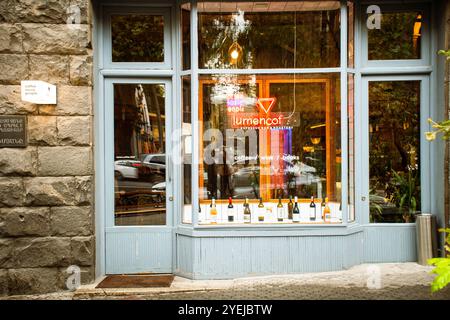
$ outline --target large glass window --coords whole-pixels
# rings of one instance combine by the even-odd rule
[[[142,225],[166,225],[166,184],[165,125],[165,84],[114,84],[114,161],[115,183],[115,226]]]
[[[251,215],[249,223],[338,223],[342,222],[341,203],[340,93],[340,74],[298,75],[221,75],[201,76],[199,82],[199,114],[201,143],[200,147],[199,192],[201,209],[199,216],[199,224],[224,223],[241,223],[245,221],[243,203],[248,198]],[[236,215],[229,221],[228,207],[230,200]],[[213,197],[216,204],[217,216],[210,214]],[[297,197],[298,216],[292,215]],[[278,217],[280,202],[282,218]],[[330,213],[325,218],[324,211]]]
[[[355,122],[354,118],[355,114],[355,74],[348,74],[348,96],[347,94],[348,102],[347,116],[348,118],[348,173],[348,221],[350,222],[355,221],[356,216],[355,215],[355,163]]]
[[[391,12],[382,11],[380,27],[378,28],[375,27],[368,30],[368,60],[392,60],[415,59],[421,59],[421,38],[423,15],[423,11],[413,11]]]
[[[188,213],[192,211],[192,155],[193,146],[192,145],[192,127],[191,96],[191,81],[190,76],[182,77],[182,137],[183,171],[182,173],[183,177],[183,202],[184,204],[182,220],[183,223],[192,223],[192,215]]]
[[[190,34],[191,22],[190,24],[191,7],[190,3],[185,3],[181,5],[181,29],[182,51],[182,66],[184,70],[190,69],[191,61],[191,39]]]
[[[112,62],[164,62],[164,26],[165,24],[163,15],[131,14],[125,15],[113,14],[111,17],[112,55]]]
[[[218,1],[216,2],[198,2],[198,36],[199,68],[302,68],[338,67],[340,63],[340,1],[296,1],[264,2],[238,2]]]
[[[370,177],[369,181],[370,195],[370,221],[375,222],[413,222],[415,214],[421,210],[420,183],[420,81],[370,81],[369,86],[369,137],[370,141],[369,152]]]

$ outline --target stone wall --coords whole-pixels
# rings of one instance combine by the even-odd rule
[[[30,294],[66,290],[67,266],[76,265],[82,269],[82,282],[92,282],[94,274],[93,172],[92,135],[92,63],[90,9],[89,0],[0,0],[0,115],[27,115],[29,146],[23,149],[0,148],[0,295]],[[20,93],[20,80],[45,80],[57,86],[58,105],[39,105],[21,102]],[[76,5],[80,10],[80,25],[68,25],[69,7]]]

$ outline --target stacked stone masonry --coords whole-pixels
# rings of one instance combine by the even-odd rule
[[[94,275],[94,206],[93,149],[92,126],[93,120],[92,97],[92,56],[90,14],[91,10],[89,0],[1,0],[0,8],[0,115],[26,115],[28,126],[28,148],[0,148],[0,295],[32,294],[66,290],[67,268],[72,265],[80,266],[82,273],[82,283],[92,282]],[[58,105],[37,105],[21,101],[20,80],[42,80],[57,85]],[[79,8],[81,15],[74,20],[80,24],[67,24],[73,17],[74,8]]]

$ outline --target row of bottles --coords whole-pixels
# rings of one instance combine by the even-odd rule
[[[278,203],[276,207],[276,221],[281,222],[285,221],[285,219],[294,223],[301,223],[301,214],[297,196],[296,196],[293,203],[291,195],[287,207],[287,208],[283,205],[281,197],[278,198]],[[313,222],[321,219],[325,223],[331,223],[332,218],[330,206],[329,206],[327,197],[322,200],[321,207],[319,212],[320,218],[318,216],[317,208],[314,197],[311,197],[311,201],[309,205],[308,212],[309,220]],[[267,217],[273,214],[271,206],[265,206],[261,197],[256,210],[257,222],[264,222]],[[236,211],[231,196],[228,200],[228,205],[226,209],[226,213],[227,221],[231,223],[237,222],[236,215]],[[245,201],[243,205],[243,222],[247,224],[252,222],[252,213],[248,198],[245,198]],[[215,224],[218,222],[218,212],[215,198],[212,198],[209,208],[210,223]],[[199,206],[199,211],[201,214],[201,207]]]

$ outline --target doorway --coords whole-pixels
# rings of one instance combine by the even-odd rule
[[[105,176],[107,197],[105,214],[106,230],[105,238],[106,246],[105,262],[106,274],[161,273],[171,273],[173,269],[173,233],[172,169],[170,159],[172,123],[171,96],[171,81],[163,79],[106,79],[105,84],[105,120],[106,160]]]

